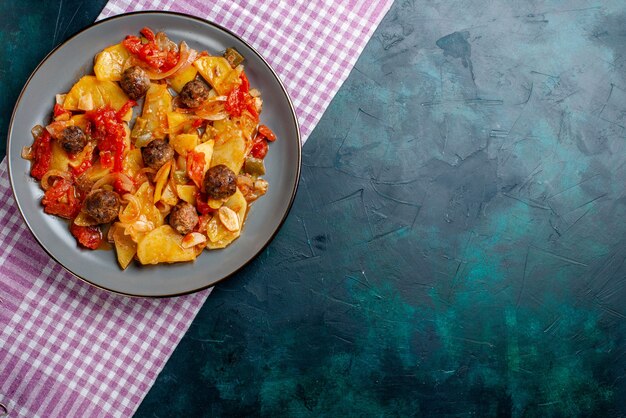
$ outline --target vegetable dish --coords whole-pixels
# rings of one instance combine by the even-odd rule
[[[177,45],[164,34],[144,27],[138,36],[128,35],[118,44],[107,47],[95,56],[93,74],[81,77],[66,94],[57,94],[50,123],[33,127],[34,144],[23,149],[22,156],[31,161],[30,175],[38,180],[44,193],[41,202],[45,212],[68,220],[70,232],[81,247],[94,250],[114,246],[120,267],[124,269],[135,259],[142,264],[174,263],[194,260],[204,250],[225,248],[240,236],[251,203],[267,192],[268,184],[262,177],[265,173],[264,159],[276,135],[260,122],[262,106],[261,92],[250,86],[244,68],[245,58],[232,47],[218,55],[192,49],[184,41]]]

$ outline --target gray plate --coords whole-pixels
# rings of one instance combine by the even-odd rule
[[[300,134],[293,106],[280,80],[265,60],[248,44],[229,31],[215,24],[188,15],[160,12],[140,12],[117,16],[101,21],[80,32],[51,52],[34,71],[19,97],[9,126],[8,139],[8,156],[10,180],[18,206],[28,226],[43,248],[64,267],[78,277],[98,287],[131,296],[162,297],[182,295],[209,287],[233,274],[249,262],[271,241],[288,214],[297,189],[301,162]],[[144,26],[164,31],[176,42],[184,40],[193,48],[216,53],[230,46],[236,47],[246,58],[246,72],[252,86],[261,89],[264,101],[261,121],[272,128],[279,139],[271,145],[266,161],[267,173],[265,177],[270,185],[268,193],[252,205],[241,237],[224,250],[204,251],[195,262],[168,265],[144,266],[133,263],[124,272],[118,267],[114,251],[91,251],[78,248],[66,222],[43,212],[40,201],[43,194],[37,182],[29,176],[30,163],[20,157],[22,147],[32,144],[30,130],[34,125],[47,123],[51,115],[55,94],[67,92],[78,77],[92,72],[93,58],[102,49],[123,39],[126,34],[135,34]]]

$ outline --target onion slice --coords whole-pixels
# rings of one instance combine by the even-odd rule
[[[40,182],[42,188],[45,192],[52,186],[49,180],[54,177],[63,178],[68,181],[71,181],[71,175],[67,172],[55,169],[51,169],[46,172],[43,176]]]
[[[24,146],[22,149],[21,153],[21,157],[24,159],[30,160],[33,158],[32,151],[32,147],[30,146]]]
[[[135,186],[133,181],[126,175],[122,173],[109,173],[94,183],[91,190],[96,190],[107,184],[110,184],[119,179],[121,189],[125,191],[132,192]]]

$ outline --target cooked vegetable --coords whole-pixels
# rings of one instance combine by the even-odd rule
[[[111,226],[114,230],[112,235],[117,255],[118,262],[122,269],[126,269],[134,257],[137,252],[137,243],[132,239],[130,235],[126,235],[123,227],[118,224]]]
[[[186,157],[188,152],[193,151],[196,146],[198,145],[199,139],[197,134],[180,134],[175,136],[170,136],[170,146],[179,154]]]
[[[172,88],[178,93],[180,93],[184,86],[191,81],[195,79],[198,72],[196,68],[192,66],[190,66],[185,69],[180,71],[173,76],[169,81]]]
[[[124,46],[120,44],[116,44],[106,48],[95,57],[94,72],[98,80],[107,81],[119,81],[122,77],[124,65],[130,56],[130,54]]]
[[[193,64],[201,75],[220,95],[228,93],[230,91],[240,83],[238,74],[230,65],[226,59],[222,57],[205,56],[197,59]],[[238,79],[234,80],[230,77],[231,73],[235,74]]]
[[[139,243],[137,249],[137,256],[140,263],[145,264],[171,263],[195,260],[196,256],[196,251],[192,248],[183,248],[182,245],[183,236],[177,232],[169,225],[164,225],[149,232]]]
[[[233,47],[231,47],[226,49],[224,53],[224,57],[228,62],[233,69],[235,68],[239,65],[243,63],[244,59],[244,57]]]
[[[252,157],[254,156],[248,156],[245,160],[244,167],[244,171],[249,174],[256,176],[260,176],[265,174],[265,168],[263,159]]]
[[[168,133],[167,115],[171,110],[171,104],[172,98],[165,84],[158,84],[152,83],[149,88],[146,94],[142,115],[138,117],[133,128],[131,137],[136,139],[135,146],[140,147],[144,146],[153,139],[164,139]]]
[[[129,98],[119,86],[115,82],[106,80],[99,80],[94,76],[87,75],[82,77],[71,89],[67,95],[63,104],[63,108],[67,110],[74,111],[78,110],[87,111],[97,109],[109,105],[115,110],[119,110],[128,102]]]

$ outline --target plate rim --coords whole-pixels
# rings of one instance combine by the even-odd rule
[[[28,77],[15,103],[8,126],[7,135],[7,151],[11,151],[11,140],[14,122],[18,107],[31,81],[35,75],[48,59],[58,50],[75,38],[92,28],[120,18],[136,15],[168,15],[192,19],[220,30],[234,37],[248,47],[268,68],[278,83],[287,100],[292,118],[296,129],[297,143],[297,163],[295,180],[287,208],[277,226],[261,247],[240,266],[230,273],[208,285],[178,293],[158,295],[144,295],[125,292],[107,287],[94,282],[73,272],[45,247],[33,230],[27,218],[24,213],[16,193],[14,175],[11,162],[11,153],[7,152],[7,169],[11,191],[19,212],[29,231],[41,248],[57,263],[66,271],[81,281],[101,290],[128,297],[135,298],[157,299],[177,297],[196,293],[212,287],[232,277],[246,267],[264,251],[274,239],[284,224],[292,208],[300,181],[302,160],[302,147],[300,127],[293,102],[284,84],[274,69],[256,49],[241,37],[232,31],[219,24],[200,17],[180,12],[151,10],[149,11],[137,11],[118,14],[92,23],[76,32],[54,48],[41,60]]]

